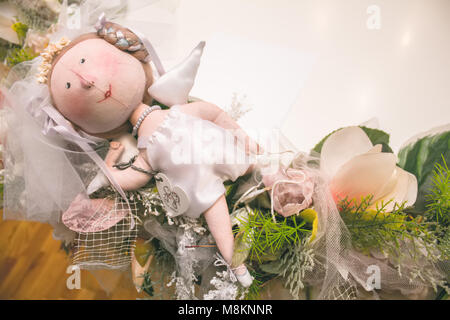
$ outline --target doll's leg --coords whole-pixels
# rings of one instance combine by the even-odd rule
[[[204,214],[206,220],[210,231],[214,238],[220,252],[227,263],[232,267],[235,274],[240,283],[245,287],[250,286],[253,280],[245,265],[235,266],[231,266],[234,247],[234,238],[232,232],[231,220],[229,216],[227,203],[224,195],[222,195]]]
[[[232,232],[231,220],[228,213],[228,208],[225,197],[223,194],[204,214],[207,223],[210,231],[214,238],[220,252],[227,263],[231,264],[233,254],[234,244],[234,238]]]

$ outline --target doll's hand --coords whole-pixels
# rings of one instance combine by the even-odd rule
[[[124,145],[117,141],[110,142],[110,149],[107,154],[105,158],[105,162],[108,169],[113,177],[123,190],[127,191],[132,190],[136,190],[141,187],[145,185],[150,179],[152,175],[145,173],[141,172],[134,169],[130,166],[124,169],[120,169],[113,166],[118,162],[118,161],[124,151]],[[143,157],[142,152],[138,154],[133,164],[138,167],[144,171],[151,172],[152,170],[150,166],[144,158]]]
[[[105,162],[108,167],[111,171],[113,171],[117,170],[117,169],[113,167],[117,162],[117,161],[120,157],[124,151],[124,147],[120,142],[116,141],[112,141],[110,144],[110,148],[105,158]]]
[[[107,167],[109,172],[113,175],[117,172],[117,169],[113,167],[124,152],[125,148],[120,142],[114,141],[110,143],[110,147],[107,154],[105,158],[105,163]],[[108,186],[110,183],[107,177],[103,174],[99,173],[95,177],[91,182],[87,188],[87,194],[89,195],[100,189],[100,188]]]

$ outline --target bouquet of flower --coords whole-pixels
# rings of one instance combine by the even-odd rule
[[[446,131],[421,137],[404,146],[399,153],[399,160],[391,153],[388,134],[379,130],[362,127],[348,127],[336,131],[325,138],[308,154],[296,153],[288,165],[281,165],[277,173],[265,174],[262,170],[226,183],[226,194],[235,233],[235,245],[234,264],[247,263],[254,278],[253,284],[246,289],[239,286],[231,273],[217,268],[226,264],[211,258],[216,249],[204,219],[174,218],[168,216],[153,181],[139,191],[127,193],[128,198],[136,203],[137,239],[132,256],[131,268],[137,290],[147,292],[150,298],[209,299],[241,299],[270,298],[301,299],[307,298],[350,299],[405,297],[409,298],[444,297],[448,291],[447,281],[448,271],[449,172],[448,168],[450,132]],[[115,194],[111,188],[104,188],[97,192],[100,198]],[[79,251],[79,237],[67,242],[69,248]],[[371,271],[381,276],[377,279],[372,277]],[[419,149],[424,157],[416,157]]]
[[[309,155],[297,153],[288,166],[255,182],[255,175],[242,177],[233,183],[227,183],[227,198],[236,236],[234,259],[236,263],[244,262],[249,265],[255,280],[250,288],[244,290],[235,284],[229,274],[217,272],[207,279],[208,252],[214,244],[210,240],[205,222],[171,219],[164,215],[164,210],[152,185],[136,194],[148,219],[143,225],[149,235],[140,237],[137,245],[133,270],[137,286],[154,297],[156,286],[161,290],[161,274],[166,273],[166,283],[176,282],[175,295],[179,298],[193,298],[198,285],[205,298],[312,298],[341,299],[397,297],[422,298],[434,295],[441,297],[447,292],[448,263],[449,173],[447,164],[449,155],[448,146],[450,131],[424,136],[400,149],[398,164],[389,146],[389,135],[379,130],[362,127],[348,127],[336,131],[322,140]],[[380,282],[371,283],[370,268],[382,273]],[[327,202],[326,193],[331,193],[332,203]],[[424,157],[416,157],[420,149]],[[181,251],[176,243],[185,247]]]

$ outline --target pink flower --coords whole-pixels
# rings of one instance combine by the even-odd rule
[[[281,169],[275,174],[263,176],[263,182],[266,186],[273,188],[270,192],[274,208],[278,213],[286,217],[296,214],[310,206],[312,202],[312,197],[314,189],[314,181],[307,171],[290,168],[285,169]]]

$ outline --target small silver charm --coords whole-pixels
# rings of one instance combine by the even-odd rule
[[[168,216],[173,217],[180,215],[187,211],[189,207],[189,199],[185,192],[180,187],[176,186],[172,186],[170,181],[167,176],[162,173],[158,173],[155,177],[157,189],[167,211]]]

